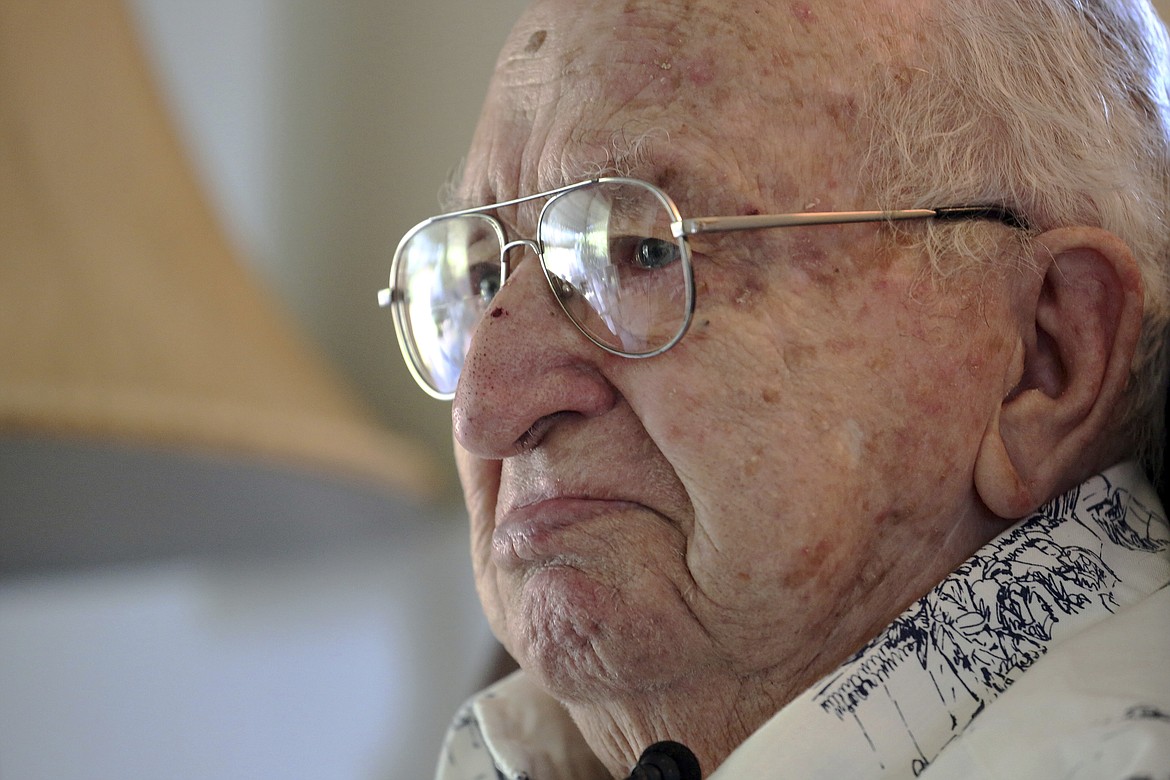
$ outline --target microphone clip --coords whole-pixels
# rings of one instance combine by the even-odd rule
[[[662,741],[653,744],[644,750],[627,780],[701,780],[701,771],[699,763],[693,752],[680,743],[671,741]]]

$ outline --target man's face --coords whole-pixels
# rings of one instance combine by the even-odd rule
[[[979,439],[1000,400],[1012,343],[1007,281],[983,278],[980,295],[959,283],[939,292],[923,277],[921,255],[895,246],[882,226],[854,225],[743,232],[693,240],[697,303],[694,325],[679,345],[659,357],[639,361],[609,355],[588,342],[561,312],[532,254],[524,257],[476,333],[453,404],[457,454],[471,515],[473,556],[480,595],[495,632],[519,661],[567,702],[586,702],[656,689],[760,686],[781,701],[817,678],[940,578],[938,562],[960,559],[988,533],[970,482]],[[843,20],[860,12],[811,3],[679,2],[543,3],[524,18],[505,48],[470,155],[461,195],[472,204],[492,203],[564,185],[617,164],[671,194],[685,217],[875,208],[856,187],[864,120],[858,111],[859,37]],[[500,212],[512,238],[533,236],[538,206]]]

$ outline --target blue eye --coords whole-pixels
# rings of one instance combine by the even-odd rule
[[[653,238],[643,238],[638,243],[634,255],[634,261],[637,266],[646,269],[654,269],[666,267],[679,260],[681,255],[680,248],[676,242]]]
[[[500,288],[500,269],[498,265],[486,263],[479,263],[472,266],[469,270],[469,278],[471,290],[487,304],[498,292]]]

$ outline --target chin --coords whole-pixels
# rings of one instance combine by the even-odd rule
[[[663,594],[631,592],[625,587],[616,587],[569,566],[546,567],[527,577],[506,618],[509,634],[505,643],[522,668],[536,677],[548,691],[563,702],[595,702],[602,699],[625,698],[656,689],[678,678],[686,666],[685,631],[677,631],[678,623],[666,610],[679,602]]]

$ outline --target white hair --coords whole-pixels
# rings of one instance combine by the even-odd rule
[[[1128,448],[1154,472],[1159,466],[1167,360],[1165,340],[1170,313],[1170,224],[1170,97],[1166,32],[1146,0],[945,0],[934,4],[909,61],[903,52],[899,69],[873,86],[867,110],[873,120],[867,170],[878,201],[895,207],[982,204],[1005,204],[1039,229],[1078,224],[1101,226],[1123,239],[1133,251],[1145,285],[1144,323],[1125,402],[1115,418],[1116,429]],[[988,253],[975,251],[975,231],[970,226],[930,228],[925,239],[935,271],[943,275],[968,269]],[[1031,255],[1025,240],[1006,255],[1010,261],[1026,262]]]

